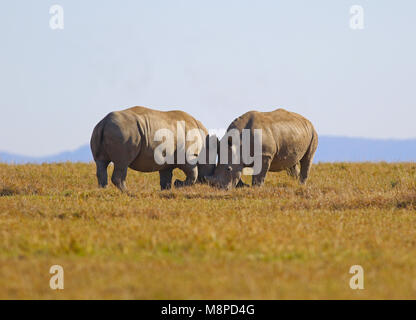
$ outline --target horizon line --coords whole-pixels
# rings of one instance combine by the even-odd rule
[[[389,141],[394,142],[409,142],[415,140],[416,142],[416,137],[410,138],[378,138],[372,137],[352,136],[340,135],[325,134],[317,137],[320,138],[341,138],[355,140],[365,140],[377,142],[385,142]],[[75,152],[80,149],[84,147],[89,146],[88,142],[80,145],[72,149],[66,149],[59,151],[42,155],[32,155],[17,153],[10,151],[4,150],[0,150],[0,154],[6,154],[10,156],[25,157],[27,158],[38,159],[55,156],[65,153],[70,153]],[[211,135],[211,131],[214,133],[222,130],[226,131],[226,129],[208,129]],[[0,162],[1,164],[1,157]]]

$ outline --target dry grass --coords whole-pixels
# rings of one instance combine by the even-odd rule
[[[223,299],[340,298],[416,298],[416,164],[370,164],[315,164],[307,186],[301,186],[284,173],[274,174],[269,173],[264,187],[235,190],[227,192],[200,185],[173,191],[159,191],[158,174],[146,174],[130,171],[127,180],[130,194],[121,194],[112,186],[103,191],[96,188],[95,165],[66,163],[47,165],[0,165],[0,298],[62,298]],[[63,265],[65,272],[65,290],[55,292],[49,288],[49,267],[54,264]],[[356,264],[362,265],[365,272],[365,290],[350,290],[349,285],[349,267]]]

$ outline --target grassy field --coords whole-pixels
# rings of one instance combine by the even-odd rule
[[[95,164],[64,164],[43,165],[0,165],[0,298],[21,298],[60,299],[64,298],[217,299],[359,298],[416,298],[416,163],[316,164],[307,185],[303,187],[284,173],[268,173],[265,187],[223,191],[200,185],[171,191],[159,191],[158,173],[146,174],[129,171],[127,181],[130,194],[121,194],[113,185],[102,191],[96,187]],[[65,273],[65,290],[49,289],[49,267],[56,264],[61,265]],[[359,264],[364,268],[365,290],[353,290],[349,288],[350,266]]]

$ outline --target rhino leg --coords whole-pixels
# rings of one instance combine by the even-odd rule
[[[167,169],[159,171],[160,179],[160,184],[161,190],[166,190],[171,189],[172,179],[172,173],[173,169]]]
[[[312,158],[308,156],[309,157],[304,156],[306,157],[302,158],[301,163],[300,182],[301,184],[305,184],[309,174],[312,163]]]
[[[127,166],[122,166],[118,164],[114,164],[114,169],[111,180],[114,185],[120,190],[123,192],[127,191],[126,183],[125,183],[127,172]]]
[[[96,173],[98,181],[99,187],[104,188],[107,186],[108,181],[107,172],[107,168],[110,162],[111,161],[103,160],[97,160],[96,162],[96,166],[97,170]]]
[[[289,176],[290,176],[296,179],[299,179],[300,171],[300,166],[297,164],[293,165],[295,166],[289,168],[286,170]]]
[[[249,186],[249,185],[244,183],[241,179],[240,179],[236,186],[236,188],[250,187]]]
[[[175,187],[180,187],[187,186],[195,184],[196,181],[198,176],[198,169],[196,165],[191,165],[187,165],[181,166],[178,168],[185,172],[186,177],[185,181],[182,181],[177,179],[174,183]]]
[[[252,186],[262,186],[264,183],[266,175],[270,167],[271,162],[271,158],[269,157],[263,157],[262,160],[262,166],[261,171],[259,174],[255,175],[252,176]]]
[[[309,174],[313,159],[315,152],[317,148],[318,141],[316,133],[314,133],[313,136],[311,143],[306,153],[302,159],[300,161],[301,168],[300,173],[300,182],[301,184],[305,184]]]

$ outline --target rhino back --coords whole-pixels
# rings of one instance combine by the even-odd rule
[[[207,129],[197,120],[185,112],[177,110],[164,112],[143,107],[134,107],[123,111],[130,114],[131,114],[135,117],[137,124],[136,126],[142,137],[142,142],[139,154],[130,166],[133,169],[141,171],[148,171],[148,172],[161,170],[170,166],[169,164],[161,165],[157,164],[154,160],[154,152],[161,142],[154,139],[158,130],[165,129],[170,130],[174,135],[174,149],[177,150],[177,143],[178,139],[177,134],[177,125],[185,125],[185,134],[192,129],[200,129],[204,132],[203,139],[207,133]],[[185,150],[193,142],[183,141],[185,145]]]
[[[298,114],[282,109],[278,109],[270,112],[265,112],[251,111],[246,113],[233,121],[228,130],[235,128],[239,130],[246,129],[254,130],[255,129],[262,129],[262,155],[272,157],[271,171],[279,171],[295,164],[304,156],[308,149],[315,131],[310,121]]]

